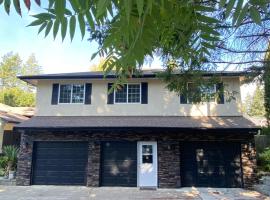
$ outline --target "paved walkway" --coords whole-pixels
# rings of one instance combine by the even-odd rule
[[[0,199],[3,200],[93,200],[126,200],[130,199],[139,200],[181,200],[179,199],[188,200],[259,200],[270,200],[270,197],[267,197],[259,193],[258,192],[240,189],[230,189],[198,188],[192,188],[170,189],[146,190],[140,190],[137,188],[120,188],[114,187],[90,188],[84,187],[62,186],[25,186],[27,187],[19,186],[0,186]]]

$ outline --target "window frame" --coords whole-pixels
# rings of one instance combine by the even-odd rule
[[[84,84],[79,84],[81,83],[75,84],[76,83],[71,84],[67,83],[68,84],[63,83],[65,84],[59,84],[58,99],[58,104],[63,104],[63,105],[68,104],[84,104],[85,102],[85,98],[86,86],[85,82]],[[74,85],[83,85],[84,89],[83,96],[83,101],[80,103],[81,102],[74,103],[72,102],[73,88]],[[60,100],[61,85],[71,85],[71,90],[70,101],[66,103],[61,103]]]
[[[142,84],[140,83],[127,83],[123,85],[127,85],[126,98],[126,102],[116,102],[115,99],[116,100],[115,96],[116,98],[116,90],[114,90],[114,99],[114,104],[141,104],[142,90]],[[128,102],[128,98],[129,92],[128,93],[129,85],[139,85],[140,87],[140,93],[139,102]]]
[[[202,101],[202,103],[217,103],[217,98],[215,97],[214,101]],[[193,102],[190,102],[188,97],[185,99],[187,100],[187,104],[193,104]],[[187,82],[187,87],[186,85],[187,89],[188,91],[189,89],[188,85],[194,83],[192,82]],[[217,91],[217,87],[216,89],[217,84],[214,84],[214,88],[215,94]],[[200,90],[201,92],[201,89]]]

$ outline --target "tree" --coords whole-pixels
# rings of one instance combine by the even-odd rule
[[[7,88],[0,91],[1,92],[0,99],[0,103],[6,104],[7,105],[16,107],[17,106],[34,106],[35,104],[35,93],[33,92],[26,91],[18,87],[15,87],[11,88]]]
[[[91,71],[103,71],[104,69],[103,70],[103,65],[105,61],[105,59],[104,58],[100,58],[99,63],[97,64],[92,64],[89,69]]]
[[[247,102],[250,105],[247,105],[247,114],[251,116],[265,116],[264,98],[264,89],[257,86],[255,91],[254,92],[253,96],[251,98],[251,102]],[[248,99],[246,100],[248,101]]]
[[[41,73],[42,72],[42,68],[40,67],[36,58],[34,54],[31,54],[24,64],[23,63],[22,69],[22,73],[20,74],[25,75],[36,75]]]
[[[269,15],[270,5],[269,0],[219,0],[215,1],[199,0],[190,1],[184,0],[98,0],[89,1],[70,0],[49,0],[49,4],[45,6],[45,11],[34,15],[35,20],[28,26],[39,26],[39,32],[44,31],[46,36],[51,32],[55,38],[60,31],[63,41],[68,31],[72,41],[76,26],[79,26],[83,38],[88,27],[90,34],[90,41],[94,40],[99,43],[99,50],[91,57],[93,58],[98,54],[106,57],[103,67],[106,76],[113,68],[121,83],[125,82],[131,75],[140,70],[146,58],[155,55],[159,56],[163,61],[166,72],[159,76],[168,84],[168,88],[179,93],[186,92],[185,84],[191,77],[200,84],[204,82],[200,72],[233,67],[234,70],[243,65],[255,74],[263,72],[264,63],[269,62],[262,58],[268,50],[263,41],[269,41]],[[16,12],[21,15],[20,0],[13,0]],[[10,0],[4,0],[4,7],[8,14],[10,9]],[[27,8],[31,8],[31,0],[24,1]],[[175,70],[181,71],[182,75],[173,74]],[[40,0],[34,1],[40,6]]]
[[[265,70],[263,76],[264,85],[265,89],[265,98],[264,96],[265,108],[266,112],[265,116],[267,120],[268,127],[270,130],[270,63],[265,63]],[[270,56],[269,52],[266,56],[266,59],[269,60],[270,60]],[[269,50],[270,48],[270,44],[268,48]]]
[[[0,102],[12,106],[34,106],[35,102],[35,97],[34,88],[17,78],[18,75],[25,75],[30,74],[28,75],[38,74],[42,71],[33,53],[24,64],[19,55],[11,52],[3,56],[2,60],[0,63],[0,79],[2,83],[0,89]]]
[[[8,53],[2,57],[2,61],[0,63],[0,72],[1,86],[4,88],[14,87],[18,86],[20,81],[18,80],[16,76],[21,73],[21,67],[22,61],[19,55],[18,54],[14,54],[11,52],[9,53]]]

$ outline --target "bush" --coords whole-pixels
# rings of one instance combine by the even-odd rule
[[[266,148],[264,152],[259,154],[258,159],[258,165],[263,171],[270,172],[270,148]]]
[[[6,156],[1,156],[0,159],[0,176],[3,176],[7,174],[8,159]]]
[[[16,169],[17,165],[17,160],[19,149],[17,147],[13,146],[4,146],[3,149],[3,153],[6,158],[7,156],[7,169],[8,171],[12,171]]]
[[[270,127],[263,127],[261,130],[261,134],[264,135],[270,135]]]

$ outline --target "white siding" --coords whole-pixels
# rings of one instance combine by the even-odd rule
[[[37,115],[40,116],[238,116],[242,115],[241,110],[241,105],[240,86],[239,77],[223,78],[225,90],[236,91],[236,100],[226,101],[225,104],[207,103],[202,103],[194,105],[186,104],[180,104],[179,96],[176,94],[167,90],[164,83],[156,79],[145,79],[130,81],[133,82],[148,82],[148,104],[107,104],[107,83],[112,81],[98,80],[45,80],[39,81],[37,89]],[[52,85],[54,83],[85,83],[87,82],[92,83],[92,100],[90,105],[78,104],[69,104],[51,105]]]

